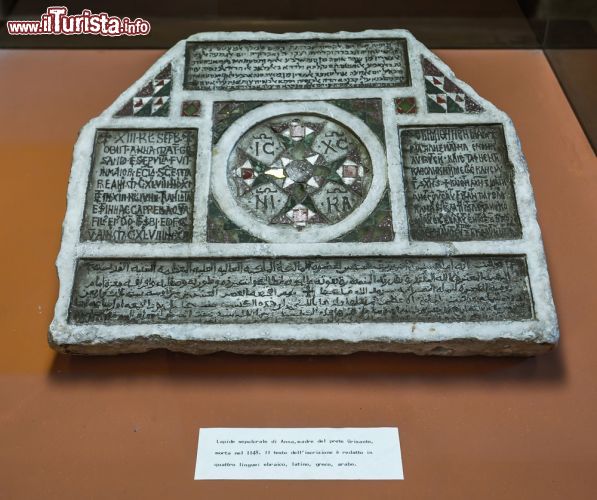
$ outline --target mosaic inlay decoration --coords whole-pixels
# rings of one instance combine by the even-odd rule
[[[107,354],[164,348],[198,354],[220,351],[273,354],[344,354],[364,350],[446,355],[532,355],[549,350],[558,342],[558,329],[528,169],[514,126],[508,116],[458,78],[449,67],[405,30],[372,30],[359,33],[200,33],[183,40],[165,53],[103,113],[82,128],[75,148],[59,259],[60,292],[49,340],[58,351],[80,354]]]
[[[359,205],[367,194],[371,181],[371,160],[362,142],[346,128],[337,122],[314,115],[305,114],[279,117],[257,125],[243,135],[230,156],[227,175],[230,188],[240,208],[249,212],[258,219],[269,224],[285,225],[299,231],[309,224],[333,224],[343,219]]]
[[[169,104],[172,85],[171,64],[169,64],[154,76],[154,77],[147,81],[143,87],[139,89],[131,99],[115,113],[116,117],[136,116],[140,117],[153,116],[160,117],[165,117],[169,115]]]
[[[199,116],[201,109],[201,102],[198,100],[189,100],[187,101],[183,101],[181,109],[181,116],[194,117]]]
[[[425,80],[425,87],[428,112],[433,113],[478,113],[483,111],[482,107],[472,98],[466,93],[450,78],[444,75],[429,59],[422,57],[421,61]]]
[[[237,119],[251,110],[264,104],[263,102],[256,101],[238,102],[230,101],[232,102],[215,102],[213,105],[213,117],[212,140],[215,144],[219,140],[224,131]]]
[[[413,97],[402,97],[395,99],[395,109],[398,114],[416,114],[417,112],[416,99]]]

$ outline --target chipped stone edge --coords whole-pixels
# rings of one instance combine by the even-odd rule
[[[158,336],[153,336],[100,344],[79,344],[51,346],[63,354],[86,355],[109,355],[127,353],[141,353],[157,349],[165,349],[170,351],[198,355],[212,354],[218,352],[229,352],[237,354],[268,355],[346,355],[361,352],[380,352],[451,357],[478,356],[516,356],[523,357],[539,355],[551,351],[555,345],[547,342],[527,342],[518,340],[501,338],[492,340],[481,341],[477,339],[455,339],[444,341],[414,341],[404,342],[388,341],[384,342],[378,341],[346,342],[325,339],[313,340],[300,340],[290,339],[282,341],[271,341],[259,339],[230,341],[223,345],[221,341],[171,341]]]
[[[61,249],[56,262],[60,283],[60,290],[49,334],[49,344],[58,351],[79,354],[107,354],[144,351],[161,348],[198,354],[224,350],[242,353],[280,354],[342,354],[359,351],[412,352],[418,354],[463,355],[534,355],[552,349],[560,337],[527,165],[511,119],[455,76],[451,69],[405,30],[371,30],[361,32],[271,34],[263,32],[200,33],[179,42],[161,57],[107,109],[83,127],[74,149]],[[182,89],[185,45],[187,41],[290,40],[313,39],[378,38],[398,37],[407,39],[411,86],[392,89],[366,89],[318,90],[319,100],[358,97],[381,97],[384,107],[384,120],[389,158],[398,157],[400,148],[395,126],[422,125],[447,124],[476,124],[499,123],[503,125],[508,151],[515,173],[515,193],[523,231],[523,240],[468,242],[410,242],[402,221],[395,243],[342,244],[340,251],[329,244],[308,244],[296,246],[291,244],[243,244],[242,248],[219,244],[207,244],[200,227],[194,227],[194,244],[103,244],[78,242],[95,132],[98,128],[210,128],[212,102],[219,100],[278,100],[277,94],[284,93],[284,100],[313,100],[312,91],[186,91]],[[526,255],[536,319],[531,321],[466,323],[395,323],[295,325],[290,324],[212,325],[70,325],[66,320],[77,259],[88,257],[243,257],[257,254],[282,256],[311,255],[451,256],[475,254],[494,255]],[[420,59],[422,53],[485,109],[481,114],[444,114],[437,116],[424,112],[426,103]],[[113,114],[132,98],[143,83],[171,61],[174,85],[170,102],[170,118],[140,117],[114,118]],[[419,115],[388,115],[393,99],[412,95],[416,97],[420,111]],[[199,135],[197,173],[201,167],[205,176],[210,177],[211,153],[210,134]],[[181,101],[190,98],[202,100],[201,117],[191,118],[178,116]],[[390,184],[393,206],[398,199],[403,202],[401,172],[396,170],[396,161],[391,161],[388,175],[396,180]],[[394,214],[406,220],[405,206],[397,206]],[[202,207],[195,205],[195,222],[203,218]],[[196,201],[202,198],[196,185]]]

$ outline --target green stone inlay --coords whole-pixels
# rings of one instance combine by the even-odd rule
[[[399,114],[414,114],[417,112],[416,99],[413,97],[406,97],[402,98],[395,98],[396,112]]]
[[[443,108],[428,97],[427,96],[427,100],[428,112],[433,113],[446,113],[446,109]]]
[[[394,235],[390,200],[387,189],[382,198],[375,209],[366,220],[353,230],[334,240],[334,242],[384,242],[393,241]]]
[[[169,102],[168,102],[151,115],[153,116],[166,117],[169,115]]]
[[[207,241],[211,243],[258,243],[262,241],[240,228],[229,219],[220,208],[216,201],[210,196],[208,204],[207,229]]]
[[[429,94],[443,94],[446,92],[445,91],[432,84],[432,83],[427,80],[425,81],[426,93]]]
[[[153,94],[155,98],[156,97],[165,96],[169,96],[171,91],[172,85],[171,80],[170,82],[166,84],[159,90]]]
[[[189,100],[187,101],[183,101],[182,106],[181,112],[181,116],[190,117],[200,116],[201,102],[198,100]]]
[[[231,101],[229,102],[215,102],[213,106],[213,133],[212,140],[213,144],[217,143],[223,134],[230,126],[236,120],[248,112],[264,104],[262,101],[247,101],[237,102]]]
[[[356,116],[365,122],[377,136],[385,147],[385,135],[384,131],[382,107],[381,99],[351,99],[331,100],[330,103],[343,109]]]
[[[150,100],[146,105],[142,107],[139,111],[135,113],[135,116],[151,116],[152,106],[152,104]]]

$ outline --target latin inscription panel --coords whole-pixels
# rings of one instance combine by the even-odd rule
[[[81,241],[100,241],[128,243],[174,242],[191,242],[195,168],[197,149],[197,131],[193,129],[112,129],[98,131],[95,138],[94,151],[81,234]]]
[[[186,46],[186,56],[184,88],[188,90],[242,90],[259,89],[384,88],[406,86],[410,84],[406,40],[398,38],[390,39],[265,41],[255,42],[248,41],[236,42],[188,42]]]
[[[461,257],[256,258],[200,259],[85,259],[78,261],[68,321],[78,324],[112,324],[198,323],[209,324],[403,322],[440,322],[526,320],[534,317],[525,258],[521,256],[465,256]]]
[[[435,241],[498,240],[521,238],[522,234],[513,185],[513,170],[508,158],[502,125],[468,125],[455,126],[406,127],[400,130],[405,185],[410,234],[412,240]]]

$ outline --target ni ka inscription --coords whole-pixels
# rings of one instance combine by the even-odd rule
[[[81,241],[100,241],[129,243],[172,242],[191,242],[194,182],[197,147],[197,131],[192,129],[112,129],[98,131],[95,138],[94,150],[81,233]]]
[[[184,80],[184,90],[227,90],[280,89],[383,88],[408,86],[410,82],[406,41],[400,38],[390,39],[334,40],[319,40],[216,42],[188,42],[186,46],[186,60]]]
[[[440,126],[404,128],[400,130],[410,235],[413,240],[434,241],[496,240],[521,238],[521,224],[518,215],[513,184],[513,168],[508,157],[502,125],[472,125],[468,126]]]
[[[316,258],[154,259],[83,259],[78,262],[70,308],[69,321],[76,324],[126,324],[189,323],[212,324],[284,323],[427,322],[527,320],[534,317],[525,256],[465,256],[460,257],[402,257]]]

